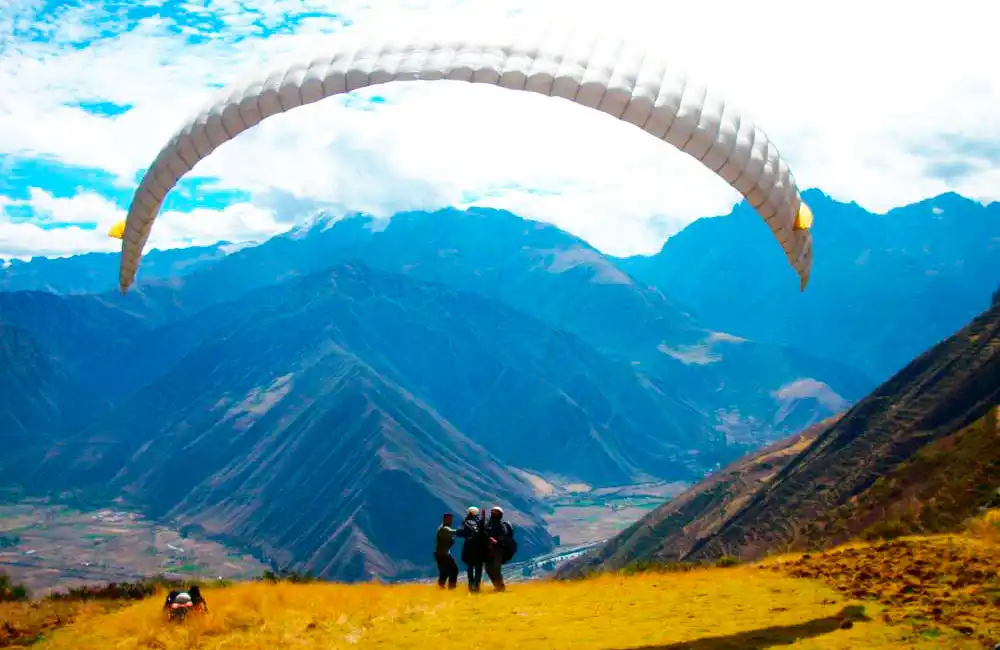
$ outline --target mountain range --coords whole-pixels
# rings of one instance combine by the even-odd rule
[[[814,211],[814,268],[807,291],[800,293],[783,261],[766,243],[767,228],[745,202],[737,206],[729,216],[699,220],[667,241],[659,255],[618,260],[620,267],[638,280],[664,291],[714,327],[759,341],[801,348],[823,358],[840,359],[879,383],[887,379],[930,345],[949,336],[983,310],[1000,282],[1000,201],[985,206],[951,192],[881,214],[871,214],[854,203],[837,202],[815,189],[802,194]]]
[[[962,227],[944,232],[931,217],[910,222],[906,252],[929,246],[937,255],[901,254],[873,225],[847,236],[823,233],[889,218],[865,213],[850,223],[833,216],[846,206],[811,198],[817,213],[817,267],[811,288],[801,295],[762,228],[753,233],[743,207],[727,217],[697,221],[651,258],[613,259],[557,228],[488,209],[401,213],[387,222],[362,215],[318,218],[258,245],[151,251],[144,259],[137,286],[124,298],[115,291],[117,256],[99,254],[12,264],[0,272],[0,356],[0,395],[24,395],[7,399],[0,437],[8,446],[0,471],[30,493],[82,494],[95,502],[122,497],[156,516],[188,524],[276,561],[338,578],[409,577],[429,568],[425,544],[399,534],[399,527],[432,526],[444,509],[459,513],[470,503],[502,502],[523,533],[523,554],[551,549],[542,504],[523,471],[557,481],[609,485],[656,479],[692,481],[748,452],[835,416],[868,393],[915,341],[930,346],[945,326],[990,297],[1000,273],[988,254],[996,244],[994,209],[963,201],[952,211],[929,213]],[[908,272],[946,276],[933,291],[965,283],[933,318],[910,321],[906,336],[884,336],[898,320],[897,304],[916,314],[925,295],[905,285]],[[856,337],[856,320],[827,318],[840,299],[851,314],[882,319],[880,348]],[[946,245],[936,240],[960,230],[965,264],[944,274]],[[850,249],[866,251],[876,274],[851,267]],[[871,362],[851,346],[879,352]],[[853,273],[858,286],[830,278]],[[801,329],[783,328],[781,319],[800,321]]]
[[[86,294],[107,292],[115,287],[108,280],[116,276],[118,267],[118,255],[105,253],[87,253],[57,258],[35,257],[28,260],[13,259],[4,267],[0,268],[0,291],[38,290],[61,294]],[[153,279],[164,280],[191,272],[203,264],[214,262],[237,250],[251,244],[234,244],[227,242],[220,242],[212,246],[196,246],[163,250],[152,249],[142,258],[143,276],[146,281]]]

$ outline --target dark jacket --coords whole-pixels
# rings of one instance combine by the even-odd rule
[[[487,544],[489,548],[489,552],[491,555],[494,551],[498,553],[503,545],[508,534],[508,530],[502,518],[495,518],[491,517],[486,523],[484,529]],[[496,546],[493,546],[491,539],[496,541]]]
[[[454,542],[456,530],[443,524],[437,529],[435,547],[435,555],[443,556],[449,554]]]
[[[473,517],[467,517],[456,531],[456,536],[463,539],[463,545],[461,553],[461,559],[463,563],[468,564],[484,562],[487,544],[487,540],[483,528],[483,523],[480,519]]]

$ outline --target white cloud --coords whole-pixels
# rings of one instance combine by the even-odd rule
[[[117,241],[109,239],[100,230],[86,229],[76,225],[54,229],[46,229],[32,223],[24,222],[13,222],[0,219],[0,259],[28,259],[34,256],[56,257],[96,251],[111,252],[119,249],[113,244]]]
[[[632,0],[581,3],[561,0],[478,1],[193,0],[187,4],[222,20],[228,29],[200,44],[187,44],[169,31],[167,18],[147,19],[129,32],[76,50],[63,44],[80,36],[52,26],[49,43],[13,42],[0,50],[0,87],[11,90],[0,97],[0,154],[52,157],[64,163],[108,169],[129,187],[172,131],[220,85],[287,55],[320,51],[324,38],[347,20],[366,26],[421,21],[489,23],[501,15],[564,16],[601,24],[677,53],[693,73],[717,82],[758,120],[792,163],[798,181],[878,212],[951,189],[980,200],[1000,199],[999,147],[1000,143],[1000,57],[992,44],[1000,7],[994,0],[959,0],[943,12],[939,4],[895,1],[811,4],[807,13],[792,1],[719,0],[708,12],[698,4]],[[559,225],[612,254],[650,252],[693,218],[725,212],[741,197],[696,161],[607,116],[562,101],[492,88],[447,82],[392,85],[362,92],[387,96],[386,105],[330,100],[275,117],[221,148],[196,168],[191,175],[217,177],[219,186],[247,191],[259,212],[221,218],[241,234],[285,227],[293,206],[327,206],[386,214],[402,209],[474,204],[500,206]],[[135,107],[119,117],[97,117],[73,106],[78,100],[104,100]],[[293,31],[263,38],[257,24],[276,25],[292,12],[308,16]],[[0,18],[0,39],[31,13],[32,3],[19,0],[7,24]],[[961,160],[963,173],[943,178],[936,168]],[[153,237],[169,227],[158,220]],[[219,216],[199,215],[198,224]]]
[[[30,198],[21,200],[9,200],[5,203],[10,206],[25,205],[30,206],[36,221],[51,223],[78,224],[91,224],[96,223],[109,225],[125,217],[125,212],[115,204],[96,193],[87,191],[76,194],[71,197],[57,197],[42,189],[32,187],[28,190]]]
[[[273,213],[249,203],[237,203],[220,210],[196,209],[190,212],[166,211],[158,218],[156,229],[150,238],[149,246],[156,248],[170,248],[185,244],[190,245],[208,245],[223,240],[240,242],[258,240],[276,235],[288,229],[288,225],[280,223],[276,220]]]
[[[99,251],[112,252],[120,249],[120,242],[106,235],[108,227],[125,217],[125,211],[113,203],[92,192],[83,192],[70,197],[58,197],[37,188],[29,188],[30,198],[21,200],[0,198],[0,259],[14,258],[25,259],[34,255],[57,256]],[[260,240],[287,230],[288,226],[277,221],[271,211],[244,202],[230,205],[221,210],[198,209],[188,212],[169,210],[162,213],[148,245],[149,249],[165,249],[193,245],[210,245],[221,240],[246,241]],[[10,215],[11,208],[29,205],[33,216],[31,221],[16,220]],[[97,228],[88,227],[96,222]]]

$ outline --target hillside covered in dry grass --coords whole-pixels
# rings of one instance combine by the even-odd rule
[[[723,567],[659,566],[643,571],[609,572],[573,581],[542,581],[513,585],[506,593],[441,591],[434,585],[406,585],[258,582],[206,589],[210,613],[175,625],[165,621],[161,613],[162,591],[136,603],[42,601],[33,603],[0,603],[0,648],[33,645],[40,650],[239,649],[427,648],[459,644],[464,648],[517,648],[521,650],[753,650],[789,646],[822,650],[972,649],[990,647],[1000,636],[1000,516],[994,511],[975,520],[963,534],[848,546],[820,554],[778,556],[753,565]]]

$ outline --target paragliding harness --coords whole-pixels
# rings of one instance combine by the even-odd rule
[[[507,564],[513,558],[517,551],[517,542],[514,536],[514,528],[508,521],[502,521],[502,525],[506,532],[501,544],[501,555],[502,563]]]
[[[168,621],[172,622],[184,620],[187,615],[195,612],[202,613],[207,613],[208,609],[207,603],[201,594],[200,589],[197,585],[191,585],[187,591],[174,590],[169,593],[166,598],[163,609],[167,613]]]

